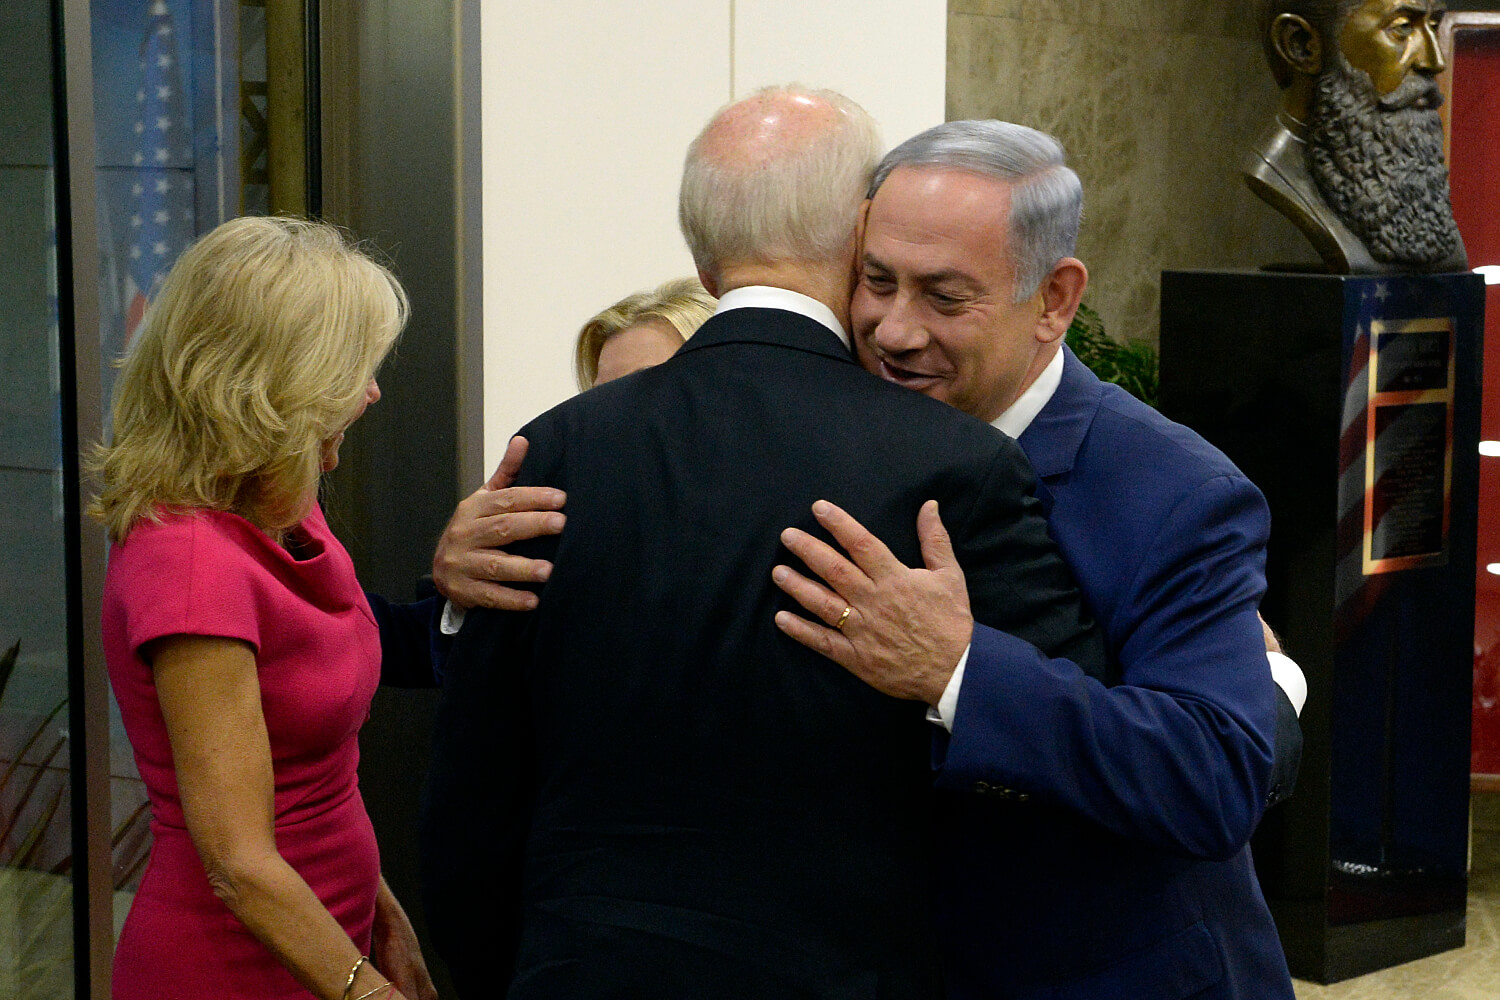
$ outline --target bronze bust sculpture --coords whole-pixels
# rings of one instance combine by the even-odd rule
[[[1245,163],[1244,175],[1249,188],[1296,224],[1314,245],[1331,273],[1355,274],[1466,270],[1468,260],[1452,214],[1439,108],[1443,99],[1434,77],[1446,67],[1435,32],[1444,11],[1440,0],[1260,0],[1262,37],[1268,61],[1284,95],[1276,123]]]

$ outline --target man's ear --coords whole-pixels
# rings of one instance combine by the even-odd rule
[[[718,285],[715,276],[700,268],[697,273],[700,282],[708,294],[716,298],[719,298]]]
[[[1270,30],[1270,39],[1277,54],[1295,71],[1310,76],[1320,75],[1324,68],[1324,46],[1320,33],[1303,17],[1289,13],[1282,13],[1274,20]]]
[[[853,266],[853,281],[857,286],[862,270],[868,215],[871,204],[871,199],[865,199],[861,205],[858,213],[855,232]]]
[[[1059,339],[1067,332],[1079,307],[1088,282],[1088,273],[1084,264],[1075,258],[1067,257],[1058,262],[1043,283],[1039,292],[1042,311],[1039,318],[1036,335],[1038,342],[1051,343]]]
[[[865,240],[868,216],[871,204],[871,199],[865,199],[860,206],[856,226],[856,256],[862,260]]]

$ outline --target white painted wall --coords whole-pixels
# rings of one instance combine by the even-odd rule
[[[863,105],[878,121],[889,146],[944,120],[946,72],[946,0],[735,0],[734,81],[737,98],[761,86],[794,82],[840,91]]]
[[[482,1],[480,20],[481,53],[482,233],[476,242],[483,254],[484,412],[486,469],[495,466],[510,435],[528,420],[576,392],[570,361],[574,338],[583,321],[624,295],[694,270],[676,225],[676,195],[685,148],[719,106],[760,86],[793,81],[840,90],[865,106],[881,123],[889,144],[943,119],[946,54],[946,0],[655,0],[646,4],[574,0],[526,3]]]

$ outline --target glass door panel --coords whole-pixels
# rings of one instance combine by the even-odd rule
[[[70,996],[73,992],[72,804],[69,777],[67,592],[63,490],[55,194],[52,5],[44,0],[13,0],[0,6],[0,92],[6,95],[7,128],[0,130],[0,289],[0,425],[0,631],[0,996],[27,1000]]]

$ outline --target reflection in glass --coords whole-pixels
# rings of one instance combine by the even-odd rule
[[[73,897],[68,715],[68,649],[61,451],[59,344],[50,4],[42,0],[13,0],[0,6],[0,91],[6,99],[6,127],[0,131],[0,337],[0,515],[0,823],[0,997],[39,1000],[73,995]]]

